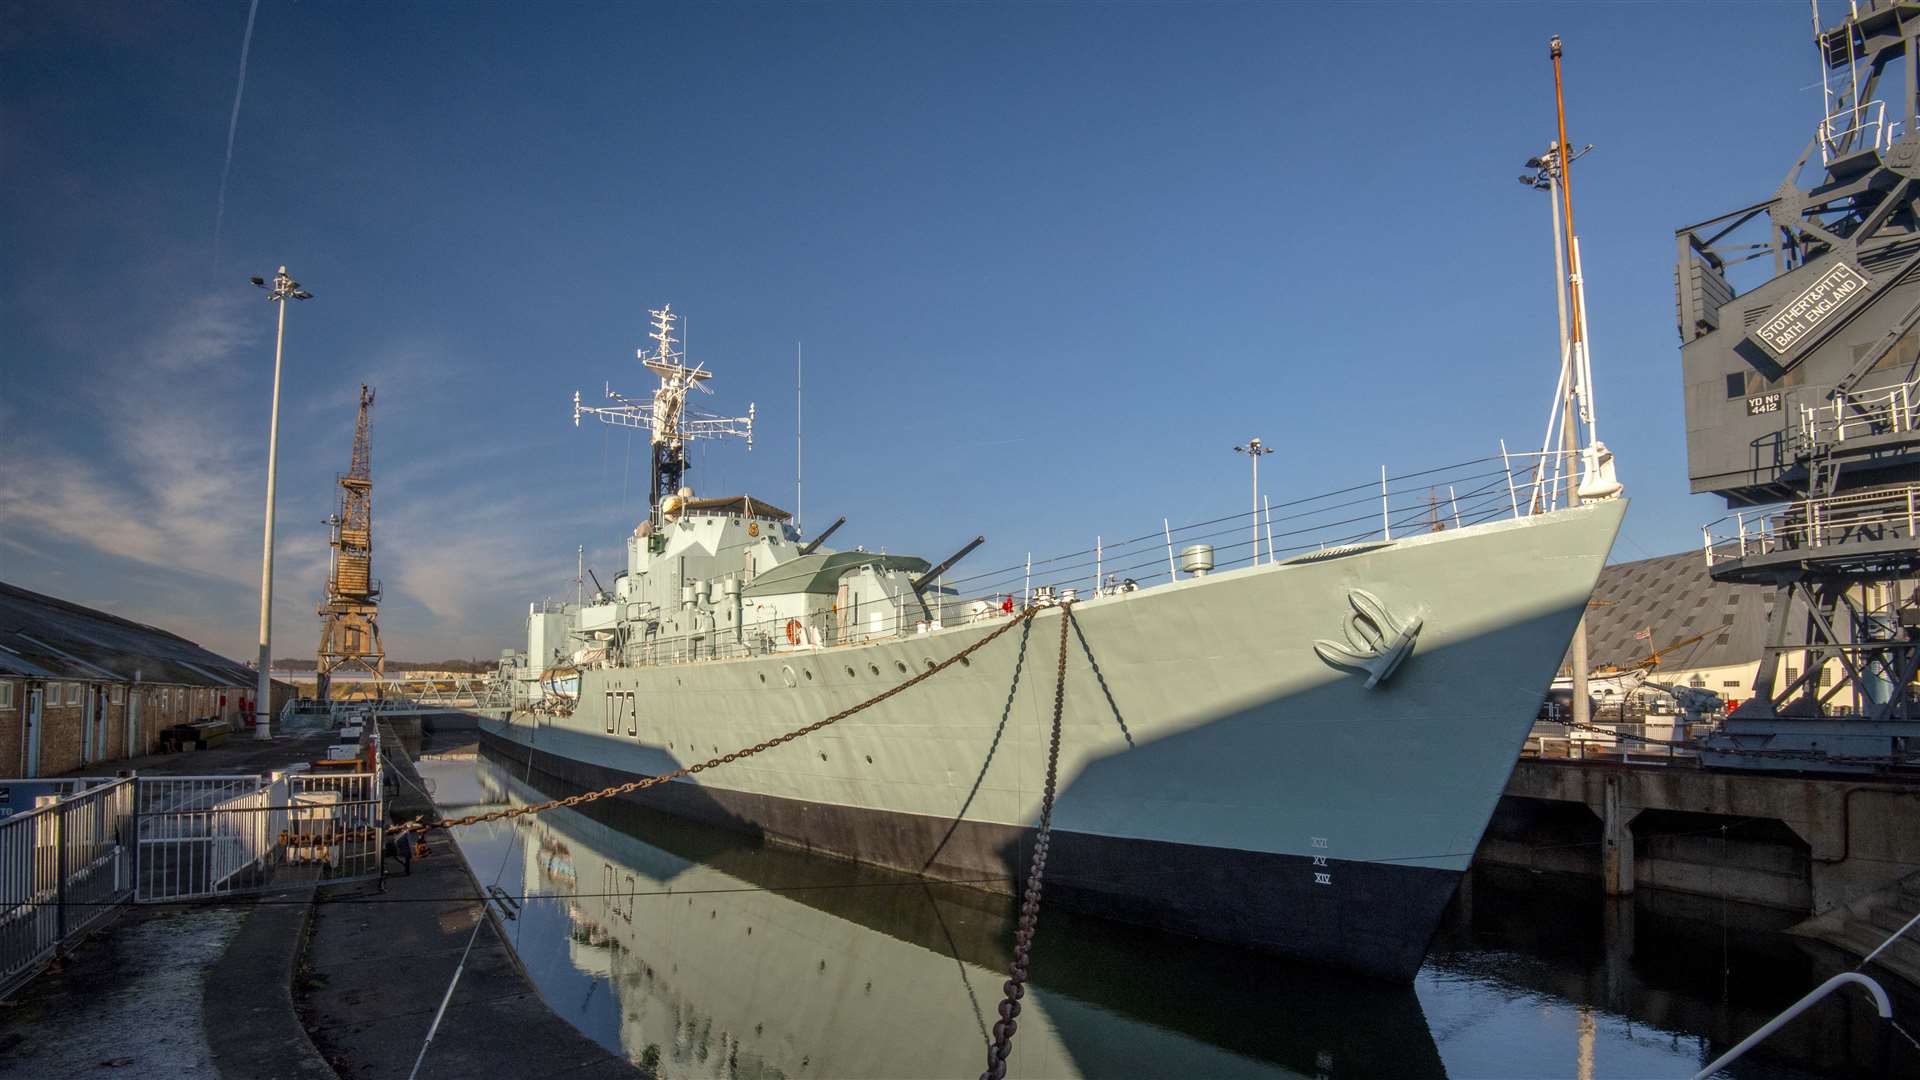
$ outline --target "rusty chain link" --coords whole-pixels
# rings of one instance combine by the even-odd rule
[[[747,748],[666,773],[538,804],[467,815],[459,818],[428,821],[421,818],[388,827],[388,834],[423,833],[431,829],[469,825],[507,819],[563,807],[571,807],[652,787],[679,778],[689,776],[763,752],[819,730],[885,701],[961,661],[1014,628],[1029,623],[1040,610],[1039,606],[1028,606],[1019,615],[945,660],[865,701],[810,724]],[[1047,799],[1051,803],[1051,778]],[[1063,629],[1067,619],[1063,609]],[[1056,705],[1056,730],[1058,722],[1058,709]]]
[[[1062,604],[1059,656],[1049,751],[1040,818],[1016,933],[1013,961],[1008,980],[1003,984],[1004,996],[998,1007],[999,1020],[993,1026],[986,1067],[980,1080],[1004,1080],[1027,977],[1032,941],[1037,925],[1043,878],[1051,836],[1051,817],[1056,790],[1058,758],[1061,740],[1068,630],[1072,621],[1070,600]]]

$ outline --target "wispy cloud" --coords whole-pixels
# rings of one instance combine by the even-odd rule
[[[255,340],[236,301],[204,297],[181,306],[179,315],[124,351],[90,382],[109,419],[94,438],[60,439],[42,431],[12,440],[10,468],[0,474],[0,515],[28,534],[159,567],[174,568],[215,580],[240,582],[250,577],[245,552],[246,525],[233,511],[237,493],[258,488],[260,479],[236,433],[222,423],[228,402],[210,388],[206,373]]]
[[[251,40],[259,5],[257,0],[251,0],[240,53],[237,79],[227,132],[225,151],[218,192],[213,243],[213,264],[217,271],[228,183],[232,165],[234,145],[244,93]]]
[[[272,325],[256,295],[244,293],[193,297],[172,303],[170,318],[131,333],[95,326],[69,347],[99,359],[81,376],[103,420],[87,430],[0,401],[0,418],[22,420],[7,434],[7,468],[0,470],[0,519],[7,522],[5,549],[53,591],[191,634],[234,655],[250,655],[255,631],[253,599],[260,579],[261,425],[233,418],[257,415],[262,387],[233,375],[261,349]],[[391,652],[406,657],[491,649],[511,643],[525,599],[570,590],[575,558],[563,535],[603,535],[573,508],[529,512],[526,499],[505,499],[494,476],[530,445],[502,440],[442,442],[415,438],[404,457],[376,458],[376,573],[386,579],[385,637]],[[366,377],[382,391],[374,420],[405,427],[404,403],[429,401],[449,366],[438,343],[404,338],[360,353],[365,369],[322,394],[282,403],[327,432],[314,446],[332,471],[346,464],[358,381]],[[298,655],[310,648],[316,597],[329,559],[324,530],[290,523],[287,480],[304,465],[283,438],[281,526],[276,555],[276,655]],[[595,553],[602,568],[622,559],[617,549]]]

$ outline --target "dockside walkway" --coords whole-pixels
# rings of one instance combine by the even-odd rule
[[[156,1076],[217,1080],[312,1080],[408,1077],[476,922],[484,922],[419,1077],[635,1077],[641,1072],[561,1020],[545,1005],[486,915],[481,890],[454,843],[439,833],[408,876],[390,861],[385,891],[373,883],[214,902],[127,906],[6,1002],[0,1002],[0,1074],[56,1078]],[[256,741],[240,736],[215,749],[111,763],[146,775],[251,773],[275,770],[319,756],[325,736]],[[400,783],[394,810],[407,816],[432,810],[408,783]],[[390,763],[418,785],[410,760],[390,754]]]
[[[410,876],[391,866],[384,893],[374,884],[327,888],[314,908],[308,948],[296,993],[302,1018],[317,1047],[343,1078],[371,1080],[407,1077],[471,938],[472,950],[418,1075],[425,1078],[544,1076],[633,1079],[638,1070],[555,1015],[532,986],[479,899],[483,892],[456,845],[442,831],[428,837],[429,856],[414,859]],[[407,777],[391,797],[395,812],[404,817],[435,812],[419,792],[425,787],[408,756],[390,752],[389,765]],[[382,736],[390,747],[399,740],[389,731]]]

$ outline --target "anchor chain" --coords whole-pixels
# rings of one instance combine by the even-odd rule
[[[1037,605],[1025,608],[1020,614],[947,659],[869,699],[813,723],[744,749],[665,773],[597,790],[526,806],[473,814],[451,819],[426,820],[419,818],[388,827],[388,834],[423,833],[431,829],[469,825],[513,818],[563,807],[570,807],[649,788],[757,754],[810,734],[885,701],[960,662],[1017,626],[1030,622],[1041,608]],[[1056,704],[1055,743],[1057,751],[1059,708]],[[1047,801],[1050,807],[1052,786],[1050,769]],[[1060,667],[1064,677],[1064,650]],[[1066,620],[1063,613],[1063,635]]]
[[[1045,867],[1051,836],[1051,817],[1056,791],[1057,769],[1061,737],[1068,630],[1072,620],[1070,600],[1060,604],[1062,611],[1059,656],[1048,760],[1038,829],[1016,933],[1012,968],[1003,987],[1005,996],[998,1006],[999,1019],[993,1026],[986,1067],[980,1080],[1003,1080],[1027,980],[1032,940],[1036,929]]]

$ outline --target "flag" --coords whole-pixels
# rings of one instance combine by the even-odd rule
[[[1635,632],[1634,637],[1640,640],[1651,640],[1651,631],[1649,627]]]

